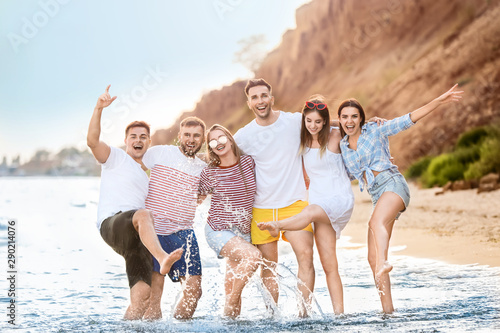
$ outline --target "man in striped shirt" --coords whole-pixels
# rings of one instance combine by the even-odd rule
[[[188,117],[181,122],[178,137],[180,146],[164,145],[151,147],[144,156],[143,161],[146,166],[151,169],[151,173],[148,194],[145,207],[153,212],[155,229],[164,250],[169,253],[183,247],[184,251],[182,258],[175,263],[168,274],[172,282],[181,282],[183,289],[183,294],[174,311],[174,317],[178,319],[187,319],[192,318],[201,294],[201,263],[198,244],[193,229],[194,218],[197,205],[197,199],[200,174],[206,163],[199,159],[196,155],[204,142],[205,126],[204,122],[196,117]],[[145,317],[149,319],[161,319],[161,298],[163,291],[165,276],[159,273],[159,265],[155,261],[152,281],[150,305]]]

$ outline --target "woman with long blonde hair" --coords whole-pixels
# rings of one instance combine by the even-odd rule
[[[247,155],[243,155],[230,132],[221,125],[215,124],[208,131],[206,136],[208,161],[208,166],[201,172],[199,190],[200,196],[211,195],[211,204],[205,229],[205,233],[208,245],[215,251],[219,259],[226,258],[225,292],[226,296],[224,311],[224,315],[231,318],[237,317],[241,311],[241,294],[249,279],[257,269],[262,259],[262,253],[251,244],[250,231],[252,212],[256,188],[253,159]]]

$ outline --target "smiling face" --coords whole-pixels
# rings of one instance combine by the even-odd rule
[[[222,130],[218,129],[214,129],[209,133],[207,138],[209,145],[209,149],[213,152],[220,157],[230,153],[232,153],[233,144],[230,139]],[[214,149],[211,143],[214,139],[217,144]]]
[[[318,134],[323,128],[326,123],[326,122],[317,111],[312,111],[305,114],[304,121],[305,126],[308,131],[312,136],[313,138],[317,138]]]
[[[146,128],[142,127],[133,127],[128,130],[128,132],[124,142],[125,142],[126,146],[126,151],[130,156],[136,160],[140,160],[146,152],[149,147],[151,143],[150,137]]]
[[[200,150],[204,141],[203,128],[200,126],[183,126],[180,130],[178,137],[180,145],[181,151],[188,157],[194,157],[196,153]]]
[[[268,119],[271,113],[274,102],[274,97],[270,93],[269,89],[263,85],[259,85],[257,86],[251,87],[248,91],[247,105],[254,113],[257,118],[264,120]]]
[[[345,106],[340,112],[340,117],[339,121],[346,135],[352,136],[359,135],[361,128],[361,117],[360,112],[357,108],[350,106]]]

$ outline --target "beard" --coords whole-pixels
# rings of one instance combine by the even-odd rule
[[[190,157],[194,157],[199,150],[201,149],[201,144],[200,146],[193,148],[195,149],[188,148],[185,144],[181,142],[180,145],[180,147],[184,154]]]

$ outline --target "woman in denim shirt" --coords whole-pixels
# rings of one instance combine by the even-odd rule
[[[408,185],[396,166],[391,163],[388,137],[408,128],[443,104],[460,101],[463,91],[456,91],[456,84],[448,91],[417,110],[389,121],[380,126],[375,123],[365,123],[365,113],[359,102],[354,99],[344,100],[339,107],[338,114],[343,138],[340,144],[343,159],[350,177],[359,181],[361,191],[366,188],[372,199],[374,209],[369,221],[368,240],[368,260],[372,270],[377,288],[381,299],[383,311],[391,314],[394,310],[391,295],[389,273],[392,269],[392,265],[387,261],[389,243],[393,228],[394,222],[409,204],[410,196]]]

